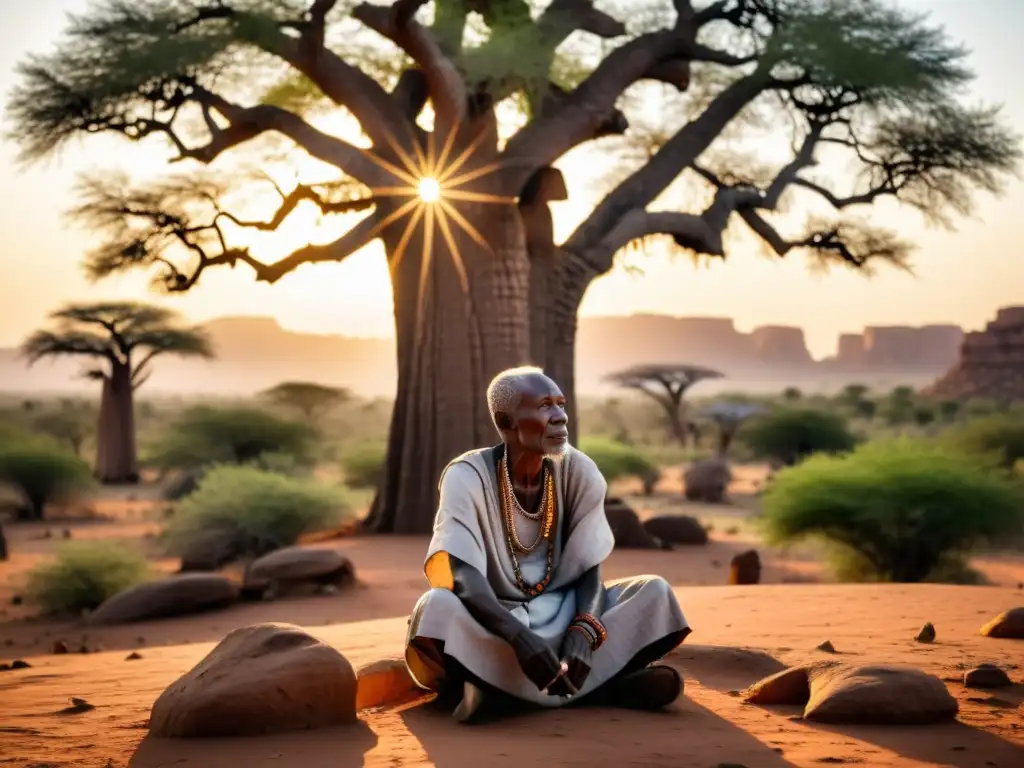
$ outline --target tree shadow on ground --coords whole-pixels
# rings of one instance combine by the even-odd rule
[[[950,723],[925,726],[833,726],[802,721],[808,727],[876,746],[909,759],[929,764],[955,766],[959,768],[991,768],[996,765],[1005,768],[1024,765],[1024,747],[959,721]]]
[[[364,721],[355,724],[300,732],[241,738],[161,739],[148,737],[141,742],[128,763],[128,768],[160,768],[173,765],[186,765],[190,768],[254,768],[269,759],[282,768],[334,768],[364,765],[364,755],[377,745],[377,736]]]
[[[732,723],[691,700],[683,698],[668,711],[653,713],[583,706],[555,710],[522,712],[472,725],[459,725],[452,720],[449,712],[431,701],[405,710],[400,716],[436,768],[464,768],[475,765],[516,768],[534,764],[542,757],[545,764],[559,766],[673,768],[689,765],[737,764],[762,768],[792,768],[782,755]]]

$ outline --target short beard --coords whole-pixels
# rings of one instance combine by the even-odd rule
[[[559,461],[563,460],[569,451],[570,445],[568,439],[557,448],[546,453],[545,458],[555,461]]]

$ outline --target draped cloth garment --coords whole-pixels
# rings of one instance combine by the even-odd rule
[[[479,679],[517,698],[550,708],[564,705],[568,700],[543,693],[523,674],[509,644],[481,627],[453,592],[448,554],[483,573],[501,604],[527,626],[551,644],[555,653],[576,613],[576,583],[584,573],[608,558],[615,542],[604,511],[607,484],[593,460],[571,446],[563,457],[547,462],[554,473],[559,513],[551,584],[541,595],[530,599],[516,585],[500,502],[497,467],[504,446],[465,453],[446,466],[440,481],[440,500],[424,569],[431,589],[420,598],[410,618],[405,659],[413,678],[423,689],[438,690],[445,672],[420,649],[424,640],[443,642],[443,651]],[[641,649],[671,634],[689,629],[670,585],[658,576],[641,576],[607,583],[602,621],[608,632],[607,641],[593,654],[591,671],[578,697],[586,695],[619,673]],[[529,554],[517,554],[523,579],[531,585],[540,581],[546,572],[547,542],[543,542]],[[540,523],[516,514],[519,539],[529,546],[536,538]]]

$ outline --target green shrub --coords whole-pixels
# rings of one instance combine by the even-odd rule
[[[260,555],[295,543],[301,534],[336,524],[354,512],[345,490],[320,484],[313,480],[276,474],[251,466],[222,465],[209,470],[200,480],[195,491],[178,504],[167,530],[166,541],[171,555],[183,556],[193,548],[216,537],[221,546],[237,558]]]
[[[46,504],[67,499],[88,487],[92,481],[90,470],[86,463],[68,451],[57,446],[47,439],[29,439],[0,443],[0,485],[7,485],[19,499],[19,519],[42,520]]]
[[[634,447],[605,438],[584,438],[580,444],[580,449],[596,463],[605,479],[609,484],[618,479],[626,477],[638,477],[644,482],[645,493],[652,493],[654,484],[660,473],[658,467],[644,454]]]
[[[346,484],[352,488],[367,489],[378,489],[384,475],[386,458],[386,444],[375,442],[361,445],[344,452],[341,457],[341,464],[344,474]]]
[[[856,442],[854,435],[850,432],[844,419],[836,414],[816,409],[798,409],[784,408],[750,422],[740,431],[740,438],[757,458],[774,459],[788,465],[792,465],[815,453],[838,453],[851,450]]]
[[[189,409],[169,427],[156,451],[155,463],[167,469],[192,469],[216,464],[229,463],[243,464],[255,461],[265,454],[291,454],[298,462],[307,459],[313,442],[313,431],[308,425],[284,419],[261,409],[237,407],[217,408],[203,406]]]
[[[789,542],[809,536],[820,536],[832,544],[836,564],[848,568],[852,562],[862,572],[883,580],[914,582],[936,577],[937,572],[963,562],[972,546],[996,536],[1019,531],[1023,526],[1021,489],[989,465],[940,446],[907,440],[866,444],[844,457],[817,456],[777,474],[765,493],[762,524],[769,543]]]
[[[1006,415],[975,419],[945,433],[944,442],[951,447],[971,454],[995,456],[1002,466],[1009,469],[1024,457],[1024,418]]]
[[[65,542],[59,546],[55,560],[38,565],[28,574],[27,597],[49,613],[66,614],[78,614],[85,610],[93,610],[110,597],[125,589],[148,579],[150,575],[148,564],[141,554],[113,541],[97,541]]]

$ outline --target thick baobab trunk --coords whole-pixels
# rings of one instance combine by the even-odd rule
[[[514,207],[507,204],[459,205],[459,211],[486,240],[490,248],[482,248],[449,218],[455,248],[451,246],[437,223],[432,238],[423,225],[431,223],[427,216],[398,259],[403,224],[396,225],[384,238],[392,274],[397,343],[398,383],[388,442],[385,478],[365,524],[374,531],[409,534],[430,532],[436,510],[438,481],[445,464],[465,451],[498,441],[486,407],[485,391],[490,378],[502,369],[528,362],[527,292],[530,270],[521,223]],[[464,293],[455,262],[456,254],[465,268],[469,291]]]
[[[97,451],[95,475],[104,484],[134,483],[138,482],[138,468],[134,413],[134,397],[130,363],[113,363],[109,373],[103,380],[97,436]]]

